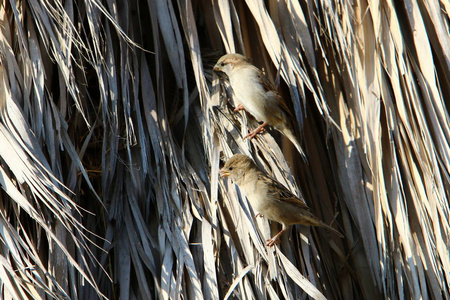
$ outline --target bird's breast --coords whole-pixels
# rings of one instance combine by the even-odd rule
[[[249,201],[254,211],[258,213],[262,213],[264,216],[268,211],[270,203],[267,200],[267,187],[264,185],[258,184],[258,182],[252,180],[238,186]]]
[[[250,72],[243,71],[243,74],[240,74],[240,76],[232,76],[230,79],[230,83],[236,98],[236,102],[244,107],[248,113],[250,113],[256,120],[261,121],[267,121],[266,111],[268,110],[267,94],[256,76]]]

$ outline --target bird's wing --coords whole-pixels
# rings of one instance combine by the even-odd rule
[[[290,119],[295,120],[295,119],[289,108],[284,100],[280,95],[274,85],[261,70],[254,66],[253,66],[257,72],[259,78],[266,93],[267,92],[272,92],[275,94],[280,106],[283,111]]]
[[[265,178],[264,179],[269,185],[269,191],[273,193],[275,193],[274,198],[279,200],[280,201],[285,202],[298,207],[309,210],[309,208],[304,202],[291,192],[283,185],[276,180],[264,174]]]

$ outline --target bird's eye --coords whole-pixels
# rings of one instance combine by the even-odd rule
[[[226,66],[225,65],[225,63],[223,62],[219,65],[222,67]]]
[[[227,168],[231,171],[232,169],[233,171],[233,167],[232,167]]]

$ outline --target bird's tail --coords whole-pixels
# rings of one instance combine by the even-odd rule
[[[319,226],[323,227],[335,233],[340,237],[342,238],[345,236],[342,233],[332,227],[328,225],[323,222],[322,223],[321,221]]]
[[[332,227],[328,225],[322,221],[316,216],[313,213],[306,209],[307,210],[303,210],[302,215],[301,221],[295,224],[307,225],[305,226],[311,226],[322,227],[337,234],[338,236],[342,238],[344,237],[342,233]]]
[[[308,161],[306,155],[301,146],[293,131],[289,128],[285,127],[281,132],[292,142],[301,156],[302,156],[302,159],[306,162]]]

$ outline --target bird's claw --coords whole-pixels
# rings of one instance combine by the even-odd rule
[[[248,138],[252,139],[257,135],[252,132],[251,132],[243,138],[244,140]]]
[[[279,242],[279,239],[282,234],[286,231],[286,229],[282,229],[281,231],[274,236],[269,240],[267,240],[267,244],[265,244],[269,247],[273,247],[275,244],[275,243]]]
[[[243,104],[238,104],[234,110],[233,111],[233,112],[237,112],[242,110],[246,110],[245,109],[242,105]]]
[[[268,240],[267,239],[267,244],[265,244],[269,247],[273,247],[275,244],[280,242],[279,238],[277,237],[279,236],[276,236],[272,238]]]
[[[260,133],[265,132],[265,127],[267,124],[268,123],[263,123],[254,130],[252,131],[247,135],[243,138],[244,140],[248,138],[253,139],[256,135]]]
[[[255,219],[258,217],[263,217],[263,214],[259,213],[255,215],[254,218]]]

